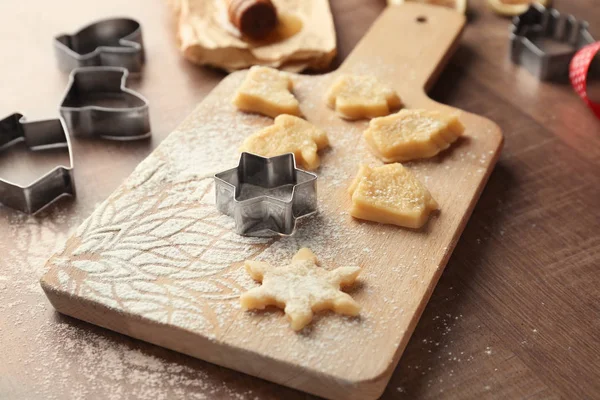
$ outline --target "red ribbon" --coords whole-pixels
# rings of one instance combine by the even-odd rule
[[[578,94],[582,99],[595,114],[600,119],[600,103],[595,103],[590,100],[587,93],[587,84],[588,72],[593,59],[600,51],[600,42],[597,42],[584,47],[576,53],[570,64],[570,80],[573,87]]]

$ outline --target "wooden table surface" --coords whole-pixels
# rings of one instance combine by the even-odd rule
[[[600,207],[600,123],[582,104],[567,84],[543,84],[508,60],[507,21],[492,14],[481,0],[470,0],[469,23],[462,44],[431,93],[436,100],[491,118],[502,127],[507,142],[502,156],[382,398],[600,398]],[[31,118],[54,117],[67,77],[55,67],[51,39],[56,33],[74,31],[92,19],[118,15],[133,16],[142,22],[149,60],[142,81],[130,83],[150,99],[153,136],[149,141],[122,143],[95,140],[74,140],[78,199],[63,199],[34,218],[0,207],[0,399],[11,399],[148,398],[159,399],[299,399],[311,396],[113,333],[55,313],[38,285],[46,259],[66,238],[223,77],[223,73],[190,65],[178,55],[171,12],[162,2],[105,0],[101,2],[62,0],[0,1],[0,69],[1,75],[0,116],[18,111]],[[340,52],[338,63],[348,54],[386,4],[380,0],[332,0]],[[30,154],[20,145],[0,156],[0,175],[24,184],[49,167],[66,158],[64,152]],[[560,10],[588,19],[596,36],[600,38],[600,9],[594,0],[556,1]]]

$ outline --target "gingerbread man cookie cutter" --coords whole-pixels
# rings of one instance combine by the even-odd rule
[[[53,119],[28,121],[20,114],[16,113],[0,120],[0,149],[3,150],[20,141],[24,141],[30,150],[35,151],[59,147],[66,147],[69,155],[69,166],[61,165],[57,166],[27,186],[22,186],[4,179],[0,179],[0,203],[11,208],[30,214],[35,214],[59,198],[67,195],[75,196],[75,187],[73,171],[73,159],[70,140],[63,119]]]
[[[295,156],[291,153],[268,158],[245,152],[241,154],[238,166],[215,175],[216,206],[219,211],[234,218],[236,233],[249,236],[263,236],[290,235],[294,233],[297,219],[313,214],[317,211],[316,175],[296,168]]]
[[[573,15],[562,15],[555,9],[545,7],[534,2],[525,13],[514,18],[510,30],[510,39],[511,59],[513,63],[522,65],[530,72],[541,80],[556,80],[567,79],[569,72],[569,67],[571,60],[579,49],[594,42],[593,38],[588,29],[587,21],[577,20]],[[566,48],[550,52],[546,51],[539,46],[539,40],[548,39],[560,43]]]
[[[114,18],[99,21],[86,26],[73,35],[65,34],[54,37],[55,52],[60,69],[67,72],[79,67],[92,66],[117,66],[126,68],[133,74],[141,73],[145,58],[141,26],[136,20],[125,18]]]

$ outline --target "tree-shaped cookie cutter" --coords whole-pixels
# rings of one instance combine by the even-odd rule
[[[0,149],[5,149],[17,142],[24,141],[28,148],[34,151],[59,147],[66,147],[69,155],[69,166],[59,165],[27,186],[22,186],[4,179],[0,179],[0,202],[4,205],[26,213],[32,214],[36,213],[64,195],[75,196],[75,188],[73,172],[73,159],[69,137],[62,119],[54,119],[31,121],[26,121],[21,114],[16,113],[0,120]]]
[[[235,230],[239,235],[258,236],[290,235],[294,233],[297,219],[313,214],[317,210],[316,175],[296,168],[295,156],[291,153],[268,158],[244,152],[241,156],[237,167],[222,172],[215,175],[216,206],[219,211],[234,218],[235,222]]]
[[[534,2],[525,13],[514,18],[510,30],[510,41],[511,59],[514,63],[522,65],[535,76],[542,80],[559,80],[568,77],[570,62],[578,49],[595,42],[588,29],[588,23],[577,19],[571,15],[562,15],[555,9],[545,7]],[[567,45],[568,49],[549,52],[543,51],[535,41],[547,39]]]
[[[63,34],[55,37],[54,46],[60,69],[67,72],[79,67],[92,66],[119,66],[128,69],[133,75],[141,72],[145,60],[144,53],[141,26],[136,20],[124,18],[116,18],[98,21],[83,28],[73,35]]]
[[[68,86],[60,107],[60,113],[66,123],[69,133],[77,137],[99,137],[115,140],[134,140],[146,138],[151,134],[149,114],[149,103],[142,95],[126,87],[128,72],[124,67],[84,67],[75,69],[71,72]]]

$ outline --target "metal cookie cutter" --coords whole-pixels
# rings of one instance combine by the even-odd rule
[[[61,69],[68,72],[78,67],[91,66],[118,66],[126,68],[132,73],[140,73],[144,62],[144,52],[141,28],[140,24],[132,19],[116,18],[102,20],[85,27],[73,35],[64,34],[54,38],[55,52]]]
[[[533,74],[542,80],[562,79],[568,77],[570,61],[579,49],[595,41],[589,32],[587,22],[577,20],[573,15],[561,15],[557,10],[543,7],[539,4],[533,3],[525,13],[514,18],[510,29],[511,59],[514,63],[522,65]],[[540,46],[544,40],[554,41],[557,49],[545,51]]]
[[[69,137],[61,119],[53,119],[33,121],[26,121],[22,115],[17,113],[0,120],[0,149],[4,149],[19,141],[24,141],[30,150],[40,150],[59,147],[64,147],[68,148],[70,166],[57,166],[53,169],[29,185],[24,187],[0,178],[0,203],[23,212],[33,214],[39,211],[62,196],[67,195],[75,196],[75,191],[73,171],[73,159]]]
[[[290,235],[294,232],[297,219],[315,213],[317,204],[316,187],[317,175],[296,168],[295,156],[291,153],[269,158],[263,157],[249,153],[242,153],[237,167],[214,175],[216,190],[216,205],[218,210],[234,218],[236,232],[241,235],[258,236]]]
[[[134,140],[148,137],[151,133],[149,116],[148,101],[138,93],[125,87],[128,74],[126,68],[116,67],[85,67],[75,69],[71,72],[68,87],[60,107],[60,112],[65,121],[69,131],[73,136],[88,137],[100,137],[116,140]]]

